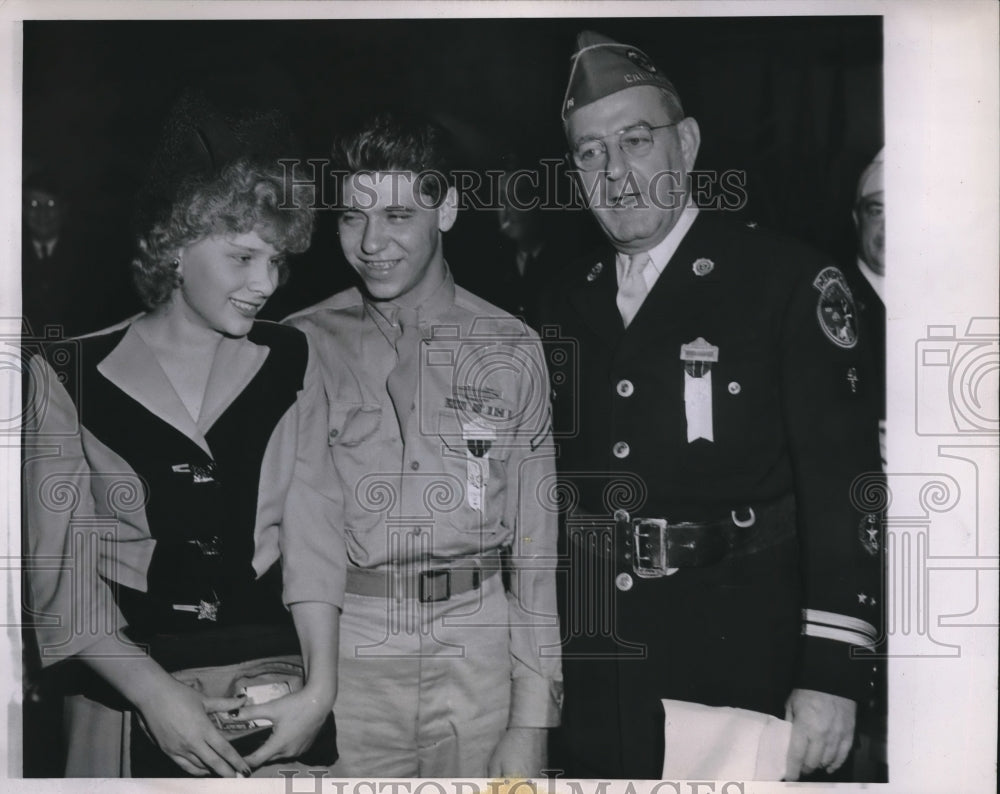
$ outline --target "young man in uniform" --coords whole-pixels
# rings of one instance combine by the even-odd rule
[[[340,682],[335,709],[343,771],[350,776],[407,777],[536,776],[544,766],[548,727],[557,724],[561,685],[554,579],[556,515],[539,497],[555,480],[546,371],[539,338],[519,321],[455,285],[443,255],[442,236],[456,220],[457,206],[440,129],[419,119],[383,113],[335,145],[334,167],[343,171],[339,234],[343,252],[363,283],[294,316],[289,321],[306,332],[321,358],[330,406],[328,431],[331,454],[342,482],[349,565],[340,644]]]
[[[577,505],[565,515],[569,567],[564,633],[565,705],[553,763],[572,777],[659,778],[664,758],[664,699],[751,710],[793,721],[786,778],[840,767],[852,746],[856,705],[872,667],[850,653],[876,639],[879,517],[851,500],[856,477],[879,469],[878,448],[861,394],[868,376],[863,339],[859,339],[851,295],[840,271],[807,247],[694,207],[687,182],[701,142],[698,123],[684,114],[677,91],[640,50],[589,32],[580,35],[563,107],[566,134],[580,184],[609,244],[570,268],[547,316],[580,350],[579,381],[555,385],[555,430],[586,429],[560,442],[559,464],[565,487],[577,494]]]

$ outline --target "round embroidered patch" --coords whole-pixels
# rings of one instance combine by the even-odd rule
[[[838,268],[831,266],[823,269],[814,280],[813,285],[820,293],[817,305],[817,316],[820,326],[824,333],[834,344],[846,349],[852,348],[857,344],[858,336],[857,313],[853,296],[842,273]]]

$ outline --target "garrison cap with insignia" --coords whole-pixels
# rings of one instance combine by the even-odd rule
[[[671,93],[680,106],[680,99],[673,85],[657,68],[645,53],[633,46],[617,42],[603,35],[590,31],[582,31],[577,38],[577,52],[572,56],[570,74],[562,110],[563,121],[573,112],[586,105],[627,88],[645,85],[657,86]]]
[[[857,191],[856,199],[858,202],[870,195],[884,191],[884,148],[877,153],[873,160],[865,169],[860,176]]]

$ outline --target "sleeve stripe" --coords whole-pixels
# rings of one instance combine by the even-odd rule
[[[844,642],[854,645],[863,646],[872,646],[874,643],[874,638],[848,630],[832,628],[827,626],[809,623],[803,625],[802,632],[804,635]]]
[[[846,630],[867,635],[873,640],[879,635],[876,629],[872,624],[858,618],[826,611],[809,609],[802,609],[802,616],[805,623],[811,625],[822,625]]]

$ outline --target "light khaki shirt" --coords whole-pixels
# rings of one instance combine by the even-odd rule
[[[548,727],[558,724],[561,695],[560,640],[555,599],[557,514],[548,376],[540,338],[520,321],[455,285],[449,272],[441,287],[418,310],[422,337],[415,407],[401,430],[385,383],[396,363],[397,305],[369,301],[355,288],[341,293],[287,320],[306,333],[319,356],[329,403],[327,437],[344,493],[344,524],[350,566],[379,569],[478,555],[506,547],[511,549],[510,650],[514,667],[510,727]]]

